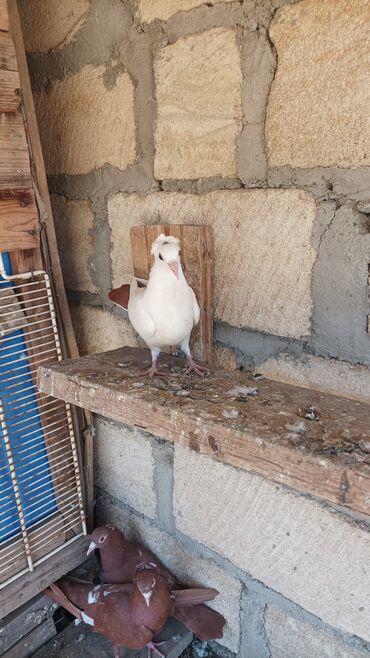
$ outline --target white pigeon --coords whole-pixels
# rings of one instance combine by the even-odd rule
[[[148,281],[133,278],[129,290],[129,298],[127,307],[129,318],[134,328],[151,350],[152,365],[144,374],[151,376],[163,374],[157,369],[157,360],[162,349],[170,345],[178,345],[186,357],[186,373],[195,372],[202,377],[207,370],[193,361],[189,347],[189,342],[192,329],[199,322],[200,310],[194,292],[187,282],[181,266],[179,240],[172,236],[167,236],[160,234],[154,241],[151,248],[151,253],[154,257],[154,262],[150,272]],[[126,304],[119,300],[119,292],[124,290],[125,286],[112,292],[110,298],[125,308]],[[146,286],[139,287],[138,282]]]

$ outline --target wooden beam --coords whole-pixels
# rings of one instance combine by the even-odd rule
[[[33,249],[39,247],[39,230],[38,215],[32,188],[31,189],[8,192],[0,192],[0,244],[3,251],[9,251],[21,249]]]
[[[211,226],[179,225],[168,225],[160,224],[141,227],[133,227],[130,232],[132,257],[135,277],[147,279],[152,265],[153,258],[150,253],[152,242],[162,233],[176,237],[180,240],[181,260],[187,281],[194,291],[201,311],[199,324],[192,330],[190,346],[194,357],[208,364],[212,364],[213,344],[213,291],[212,284],[213,252],[213,242]]]
[[[268,479],[370,516],[370,467],[367,449],[370,440],[369,405],[303,388],[269,380],[253,381],[248,374],[231,371],[215,371],[203,379],[183,375],[183,361],[165,356],[160,358],[169,365],[169,376],[156,380],[138,376],[149,361],[149,352],[133,348],[123,348],[106,353],[93,355],[43,368],[39,372],[39,389],[53,396],[86,408],[95,413],[141,428],[158,437],[177,443],[227,464],[262,475]],[[256,387],[256,395],[247,395],[250,388]]]
[[[22,189],[32,187],[31,171],[28,148],[22,116],[19,111],[12,113],[2,114],[0,120],[0,190],[9,190]]]
[[[84,561],[86,557],[86,552],[89,541],[87,537],[81,537],[69,544],[62,547],[61,551],[56,553],[43,562],[36,566],[34,571],[25,574],[12,582],[0,590],[0,619],[19,607],[59,578],[65,575],[66,571],[71,570],[76,567]]]
[[[50,598],[45,595],[41,594],[28,603],[24,605],[18,610],[13,612],[2,620],[1,627],[1,637],[0,648],[1,652],[7,651],[25,637],[31,631],[41,623],[52,616],[57,606]]]

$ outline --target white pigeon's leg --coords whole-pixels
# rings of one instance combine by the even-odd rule
[[[186,366],[185,374],[190,374],[188,373],[194,372],[203,378],[205,372],[207,372],[207,369],[200,365],[195,362],[192,358],[189,347],[189,336],[181,343],[180,348],[184,353],[186,357]]]
[[[157,365],[157,361],[160,353],[160,349],[156,348],[151,348],[152,364],[150,368],[142,373],[142,375],[147,375],[151,377],[156,376],[154,375],[161,376],[167,373],[158,370]]]

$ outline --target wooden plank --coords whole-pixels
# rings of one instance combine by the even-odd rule
[[[0,619],[1,619],[33,597],[67,572],[82,563],[86,557],[86,552],[89,541],[87,537],[80,537],[71,543],[65,546],[58,552],[48,558],[43,562],[36,566],[34,571],[23,575],[1,589],[0,590]]]
[[[153,259],[150,253],[152,242],[159,234],[172,235],[180,240],[181,260],[186,278],[189,284],[193,288],[201,310],[200,323],[193,329],[190,346],[193,356],[208,364],[212,364],[213,340],[213,299],[212,282],[213,244],[211,227],[207,226],[183,225],[167,225],[161,224],[142,227],[132,227],[130,235],[135,277],[148,278]]]
[[[7,4],[7,0],[0,0],[0,31],[8,31],[9,29],[9,18]]]
[[[65,290],[58,251],[52,212],[43,157],[27,64],[20,20],[16,0],[8,0],[8,8],[10,20],[11,32],[15,48],[20,79],[25,112],[27,119],[29,139],[32,151],[32,160],[35,176],[35,182],[40,197],[38,201],[42,218],[45,223],[46,240],[52,273],[54,299],[57,309],[57,314],[63,354],[73,357],[78,356],[78,351]],[[85,431],[83,441],[84,469],[87,519],[89,529],[93,528],[93,441],[91,431]],[[92,419],[88,411],[83,412],[85,428],[92,427]],[[77,435],[79,435],[78,427],[76,427]]]
[[[0,115],[0,190],[7,190],[22,189],[32,187],[30,164],[28,147],[22,117],[19,112]]]
[[[50,598],[42,594],[36,597],[31,601],[24,605],[18,610],[14,611],[2,620],[0,624],[0,656],[14,645],[38,625],[47,619],[52,617],[53,613],[58,606]]]
[[[236,371],[215,371],[206,379],[184,376],[182,362],[178,359],[162,356],[169,366],[169,376],[156,381],[138,376],[150,361],[149,352],[133,348],[123,348],[106,353],[60,363],[47,368],[41,368],[39,374],[39,389],[56,397],[86,408],[93,412],[143,429],[156,436],[185,446],[233,466],[260,474],[269,479],[370,516],[370,458],[366,450],[370,440],[369,405],[303,388],[264,379],[256,382],[247,374]],[[257,387],[257,395],[244,397],[240,387]],[[140,382],[140,387],[135,387],[135,382]]]
[[[48,618],[36,626],[23,638],[16,644],[3,654],[0,654],[3,658],[32,658],[30,657],[47,642],[56,635],[56,629],[52,618]]]
[[[0,70],[0,113],[5,112],[16,112],[20,104],[20,97],[17,91],[20,87],[20,81],[18,71]]]
[[[16,58],[15,53],[14,45],[9,32],[4,32],[0,31],[0,69],[14,71],[18,70]]]
[[[38,215],[33,190],[30,189],[7,192],[0,191],[0,246],[1,250],[6,251],[21,249],[31,249],[39,247],[39,230]]]

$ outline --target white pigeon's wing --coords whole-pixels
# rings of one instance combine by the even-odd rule
[[[134,279],[138,282],[142,284],[142,285],[146,287],[148,285],[149,281],[148,279],[145,279],[137,277],[133,275],[129,275],[130,277],[130,278]]]
[[[140,288],[136,287],[135,293],[130,295],[130,299],[128,307],[128,312],[129,318],[134,328],[143,339],[147,341],[155,335],[156,328],[153,319],[145,309],[143,302],[146,291],[146,288]],[[133,286],[131,283],[131,294],[133,291]]]
[[[197,301],[195,294],[192,288],[190,288],[192,294],[193,308],[193,314],[194,326],[198,324],[200,317],[200,308]]]

